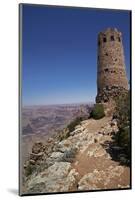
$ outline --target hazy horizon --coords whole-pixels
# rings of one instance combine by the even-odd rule
[[[38,106],[36,107],[41,106],[57,106],[70,105],[76,105],[87,104],[91,104],[89,105],[96,103],[94,102],[91,101],[87,102],[76,102],[68,103],[64,103],[50,104],[25,104],[21,106],[24,107],[33,107],[36,106],[34,107]]]

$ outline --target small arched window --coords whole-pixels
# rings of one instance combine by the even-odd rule
[[[103,70],[106,72],[109,72],[109,69],[107,68]]]
[[[114,36],[112,34],[111,39],[111,41],[114,41]]]
[[[103,38],[103,42],[106,42],[107,41],[105,37]]]
[[[120,36],[119,38],[118,36],[118,41],[121,42]]]

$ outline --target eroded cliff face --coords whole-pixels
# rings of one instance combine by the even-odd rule
[[[33,146],[29,159],[24,166],[24,183],[22,189],[22,193],[26,194],[29,193],[41,193],[64,192],[86,190],[113,189],[111,188],[128,188],[130,183],[130,170],[128,167],[120,165],[116,160],[112,158],[113,147],[111,147],[112,139],[112,135],[116,134],[118,130],[117,124],[116,120],[113,120],[109,117],[105,117],[99,120],[90,119],[82,121],[80,125],[76,126],[74,131],[70,133],[69,137],[61,141],[58,140],[57,137],[51,138],[44,144],[40,142],[36,142]],[[27,170],[34,169],[27,175]]]

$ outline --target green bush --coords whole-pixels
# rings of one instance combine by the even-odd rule
[[[34,172],[36,168],[35,165],[32,165],[31,164],[27,165],[27,167],[25,169],[25,173],[26,177],[30,175]]]
[[[73,132],[74,131],[76,126],[80,124],[80,122],[84,119],[82,117],[78,117],[75,119],[71,122],[70,121],[70,125],[69,123],[66,128],[59,132],[58,136],[57,137],[59,141],[61,141],[69,137],[70,136],[70,132]]]
[[[114,136],[114,140],[116,144],[117,145],[123,148],[123,150],[125,154],[126,159],[129,160],[130,160],[130,128],[128,127],[124,127],[126,128],[121,128],[118,133]]]
[[[118,132],[115,136],[114,139],[115,144],[123,148],[126,158],[130,163],[130,92],[127,93],[123,94],[116,98],[116,106],[115,117],[117,118],[119,131]]]
[[[114,140],[115,138],[116,143],[121,147],[125,147],[124,148],[128,146],[130,142],[130,131],[129,127],[125,128],[121,128],[117,134],[116,133]]]
[[[70,123],[67,127],[69,131],[69,132],[73,132],[74,131],[76,126],[79,125],[82,120],[83,120],[82,117],[78,117]]]
[[[105,115],[104,108],[102,104],[95,104],[95,105],[92,111],[91,112],[90,116],[95,119],[100,119],[104,117]]]
[[[70,136],[69,131],[67,128],[65,129],[64,129],[61,131],[60,132],[57,137],[59,141],[61,141],[69,137]]]
[[[115,116],[117,117],[118,121],[118,125],[120,129],[124,127],[126,127],[130,125],[130,92],[123,94],[119,96],[115,99],[116,103],[116,109]]]

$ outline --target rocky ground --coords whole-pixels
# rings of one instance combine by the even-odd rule
[[[44,145],[40,142],[35,143],[32,149],[32,152],[29,159],[24,166],[25,172],[29,170],[34,170],[29,176],[29,174],[24,178],[24,182],[22,190],[22,193],[42,193],[65,192],[72,191],[109,189],[124,188],[128,188],[130,185],[130,168],[126,166],[122,165],[111,156],[111,149],[110,145],[112,141],[112,135],[118,131],[117,122],[109,117],[105,117],[99,120],[89,119],[81,122],[81,124],[75,127],[75,131],[71,132],[69,137],[61,141],[51,138]]]

